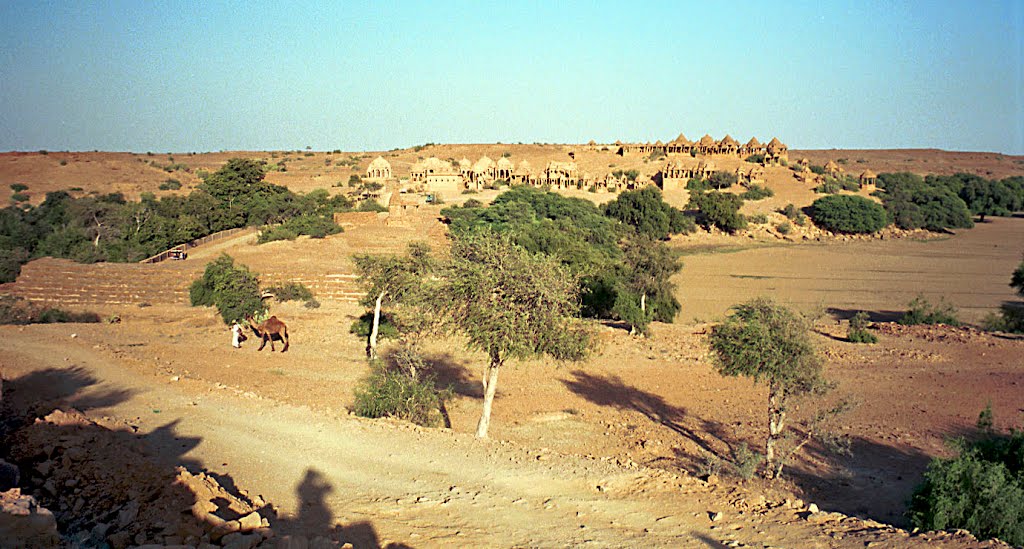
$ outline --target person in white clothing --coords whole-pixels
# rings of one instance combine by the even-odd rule
[[[240,348],[241,342],[247,339],[243,333],[243,329],[241,325],[236,321],[233,325],[231,329],[232,333],[232,344],[234,348]]]

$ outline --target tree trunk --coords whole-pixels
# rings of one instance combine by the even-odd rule
[[[768,412],[769,432],[766,442],[765,451],[766,470],[765,474],[767,478],[773,479],[780,475],[782,470],[782,462],[777,463],[776,450],[776,444],[781,438],[784,427],[785,415],[784,404],[785,390],[774,381],[770,383]]]
[[[368,357],[372,360],[378,359],[377,350],[377,341],[378,335],[382,301],[386,294],[386,291],[382,291],[379,295],[375,302],[373,322],[369,338],[367,350]]]
[[[646,293],[642,293],[641,300],[641,310],[644,314],[646,317]]]
[[[479,438],[486,438],[489,426],[493,400],[496,393],[496,389],[501,361],[496,353],[492,353],[490,362],[485,374],[483,410],[478,425],[476,435]]]

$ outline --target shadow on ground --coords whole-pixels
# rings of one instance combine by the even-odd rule
[[[705,452],[718,457],[723,458],[729,455],[732,442],[728,438],[723,424],[688,414],[685,408],[670,405],[659,395],[638,389],[624,383],[620,377],[612,375],[600,376],[577,370],[570,373],[574,379],[562,381],[569,390],[595,404],[614,408],[620,410],[633,410],[645,415],[653,422],[663,425],[692,442]]]

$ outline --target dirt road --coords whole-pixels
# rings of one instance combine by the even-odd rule
[[[42,407],[76,406],[92,416],[145,434],[158,459],[169,467],[180,463],[217,473],[224,483],[270,501],[279,513],[272,525],[279,534],[323,535],[367,547],[401,544],[418,547],[461,546],[604,546],[711,547],[732,546],[776,547],[863,546],[866,539],[926,544],[938,542],[861,519],[834,517],[818,521],[805,520],[803,504],[791,506],[724,485],[706,483],[686,475],[618,463],[614,460],[525,448],[508,442],[475,440],[471,435],[351,417],[344,412],[325,413],[187,375],[172,376],[156,361],[146,363],[119,359],[99,340],[102,326],[71,337],[66,326],[2,327],[5,349],[0,366],[15,396],[46,404]],[[709,513],[722,513],[722,519],[712,522]]]

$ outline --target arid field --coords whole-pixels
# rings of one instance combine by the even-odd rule
[[[668,245],[681,251],[683,268],[674,278],[682,310],[674,324],[654,324],[650,338],[635,337],[610,322],[598,327],[600,345],[585,363],[522,362],[503,369],[489,440],[475,440],[485,355],[465,351],[461,339],[431,341],[425,349],[440,380],[457,394],[446,410],[451,426],[430,430],[391,420],[370,420],[350,415],[354,388],[368,372],[363,340],[349,333],[351,322],[365,311],[350,256],[359,253],[396,253],[415,240],[446,246],[439,206],[427,206],[402,219],[348,226],[340,235],[256,245],[252,230],[191,249],[187,260],[151,264],[79,264],[45,257],[26,264],[17,282],[0,286],[1,292],[64,308],[120,317],[119,323],[0,326],[4,417],[12,424],[74,407],[90,420],[40,422],[24,446],[24,460],[51,464],[29,475],[65,482],[58,519],[67,523],[107,492],[175,483],[175,466],[214,477],[235,502],[235,517],[257,510],[268,522],[278,547],[300,547],[308,539],[327,546],[462,547],[528,546],[663,547],[999,547],[962,533],[909,533],[905,506],[931,458],[951,455],[946,440],[971,432],[980,411],[990,405],[999,429],[1023,426],[1024,337],[978,330],[983,317],[1018,297],[1007,283],[1024,253],[1024,217],[990,218],[970,229],[941,234],[886,232],[875,238],[842,238],[809,229],[784,237],[757,225],[735,236],[705,231],[672,238]],[[706,340],[709,330],[733,305],[760,295],[817,316],[814,336],[837,387],[832,396],[855,404],[836,426],[852,442],[848,456],[810,443],[775,483],[709,471],[743,445],[764,446],[766,390],[748,379],[723,378],[712,367]],[[34,205],[49,191],[76,188],[76,193],[188,193],[199,181],[198,170],[214,171],[229,158],[289,159],[287,172],[272,172],[266,179],[303,193],[321,187],[337,193],[379,153],[289,152],[200,153],[0,153],[0,184],[24,183]],[[257,352],[253,339],[233,350],[228,329],[213,309],[189,307],[187,286],[223,251],[271,282],[299,281],[313,289],[323,306],[309,310],[297,302],[273,303],[271,312],[287,322],[292,345],[287,353]],[[987,153],[904,150],[896,151],[789,151],[814,163],[845,158],[846,169],[948,174],[963,171],[994,177],[1024,174],[1024,158]],[[601,174],[614,169],[654,170],[642,158],[566,145],[437,145],[384,153],[400,176],[421,156],[526,159],[535,167],[573,152],[581,168]],[[894,323],[916,295],[953,303],[968,327],[902,326]],[[767,171],[774,198],[746,204],[745,213],[773,213],[788,202],[807,207],[817,195],[780,166]],[[139,493],[138,539],[154,540],[171,515],[205,502],[186,496],[161,512],[163,500]],[[880,342],[863,346],[846,341],[846,321],[859,310],[868,312]],[[159,185],[172,176],[185,185],[179,191],[159,191]],[[571,195],[604,202],[612,195],[574,190]],[[106,472],[77,479],[91,459]],[[161,542],[182,541],[186,534],[166,530]],[[680,207],[688,198],[681,190],[665,200]],[[160,168],[172,162],[186,164],[189,171]],[[498,191],[486,191],[473,197],[487,201]],[[146,447],[137,454],[109,449]],[[333,164],[354,157],[355,166]],[[793,416],[812,414],[809,404]]]

